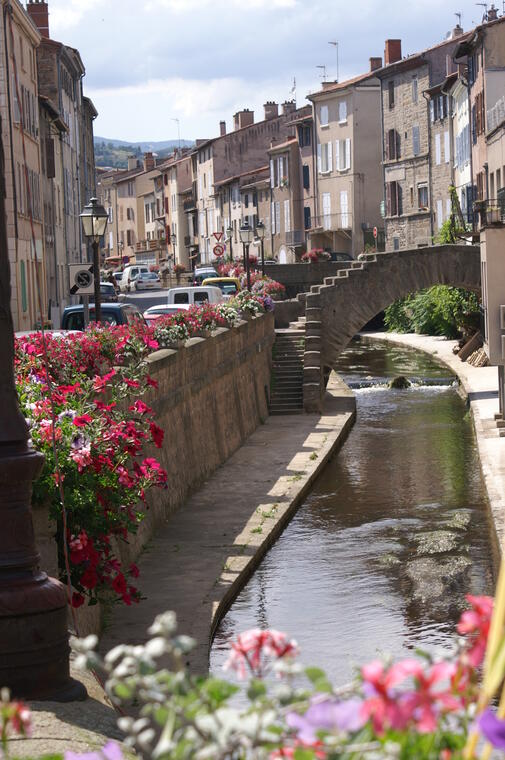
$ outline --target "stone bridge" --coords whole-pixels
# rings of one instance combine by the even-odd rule
[[[480,250],[478,246],[458,245],[437,246],[366,255],[362,260],[352,263],[349,268],[340,270],[338,276],[326,278],[323,284],[312,286],[309,292],[298,295],[296,299],[281,304],[276,319],[302,319],[297,326],[305,322],[305,347],[303,373],[303,404],[305,412],[317,412],[321,410],[327,372],[355,334],[361,330],[370,320],[396,300],[416,291],[438,284],[449,285],[476,291],[480,290]]]

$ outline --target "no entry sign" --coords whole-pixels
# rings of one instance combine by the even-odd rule
[[[94,285],[93,266],[85,264],[74,264],[69,265],[70,275],[70,294],[74,296],[77,292],[80,295],[89,295],[94,293]]]
[[[225,249],[224,245],[220,244],[216,244],[213,249],[213,252],[216,257],[222,256],[224,253]]]

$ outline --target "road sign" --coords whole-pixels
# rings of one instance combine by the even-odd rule
[[[216,240],[217,243],[220,243],[223,237],[224,232],[214,232],[213,235]]]
[[[373,229],[373,233],[374,239],[377,239],[378,235],[378,231],[376,225]]]
[[[130,258],[129,256],[123,256],[122,259],[122,263],[125,264],[129,264]]]
[[[69,264],[70,276],[70,294],[89,295],[94,293],[94,285],[93,266],[86,264]]]
[[[224,255],[225,249],[224,245],[220,244],[216,244],[213,249],[213,254],[217,257]]]

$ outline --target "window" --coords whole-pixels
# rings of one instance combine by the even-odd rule
[[[321,105],[320,108],[320,127],[324,127],[328,126],[329,122],[329,112],[328,105]]]
[[[351,141],[350,137],[345,139],[336,141],[335,170],[338,171],[345,171],[351,168]]]
[[[428,210],[429,205],[428,198],[428,188],[427,183],[421,183],[417,185],[418,193],[418,206],[419,210]]]
[[[304,229],[308,230],[311,226],[311,212],[310,207],[304,207]]]
[[[343,100],[338,102],[338,115],[339,123],[341,123],[346,122],[347,118],[347,104],[346,100]]]
[[[412,131],[413,151],[413,155],[415,156],[419,155],[420,151],[420,131],[418,125],[414,125]]]
[[[133,197],[135,194],[135,186],[134,188],[135,183],[133,181],[129,181],[127,187],[127,193],[129,197]]]
[[[298,129],[298,139],[300,147],[305,147],[311,145],[311,128],[308,126],[300,126]]]
[[[490,190],[490,197],[492,200],[495,196],[495,177],[493,172],[491,172],[489,176]]]
[[[476,134],[477,136],[484,133],[485,129],[485,122],[484,99],[484,95],[482,90],[475,96],[475,122]]]
[[[435,159],[436,165],[440,165],[441,163],[441,136],[438,132],[435,136]]]
[[[400,249],[400,242],[399,238],[395,236],[394,238],[393,236],[393,250],[396,251]]]
[[[331,229],[331,197],[330,193],[323,193],[322,196],[323,220],[323,229],[327,230]]]
[[[347,191],[340,191],[340,203],[341,219],[341,223],[342,229],[348,229],[350,225],[349,226],[348,203],[348,196]]]
[[[113,222],[113,207],[111,206],[107,208],[108,216],[108,221],[111,225]]]
[[[151,220],[150,217],[150,207],[148,203],[146,203],[145,206],[145,218],[146,224],[149,224]]]
[[[395,85],[394,80],[391,80],[388,84],[388,98],[389,108],[393,108],[395,103]]]
[[[318,147],[318,169],[319,173],[328,173],[332,171],[332,143],[331,142],[327,143],[321,144]]]
[[[437,226],[439,230],[442,227],[443,223],[443,204],[442,200],[437,200]]]
[[[388,216],[398,216],[402,214],[402,189],[398,181],[386,182],[386,207]]]
[[[501,184],[501,169],[497,169],[496,172],[496,187],[497,191],[501,189],[502,185]]]
[[[249,204],[249,196],[250,195],[246,194],[244,196],[244,204],[245,208],[248,208]]]
[[[133,210],[131,207],[127,207],[127,220],[129,220],[133,221],[134,217]]]
[[[280,202],[275,202],[275,224],[277,233],[280,233]]]
[[[413,79],[412,80],[412,102],[417,104],[418,100],[418,80],[417,75],[414,75]]]
[[[284,215],[285,231],[286,233],[291,231],[290,216],[290,202],[288,199],[284,201]]]
[[[128,229],[127,232],[127,246],[132,246],[133,244],[133,237],[132,230]]]
[[[310,189],[310,169],[308,165],[303,165],[302,169],[303,173],[303,188],[306,189]]]
[[[386,160],[398,160],[400,157],[400,137],[398,132],[394,129],[390,129],[387,133],[386,144]]]
[[[445,131],[444,134],[444,162],[449,164],[450,160],[450,142],[449,131]]]
[[[276,234],[275,211],[275,203],[271,201],[271,233],[272,235]]]

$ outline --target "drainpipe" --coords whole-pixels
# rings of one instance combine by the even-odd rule
[[[429,98],[425,92],[423,92],[423,97],[425,98],[427,105],[426,107],[427,111],[428,135],[428,184],[429,192],[430,214],[430,227],[431,245],[434,245],[434,220],[433,199],[432,176],[432,162],[431,158],[432,154],[431,147],[431,139],[432,135],[430,114],[429,109]],[[431,64],[429,64],[429,82],[432,78],[431,73]]]
[[[380,82],[380,99],[381,121],[381,161],[383,176],[383,193],[384,215],[384,244],[386,249],[387,234],[386,221],[387,211],[386,202],[387,204],[386,195],[386,179],[384,157],[384,118],[383,95],[383,81],[381,77]],[[376,243],[376,251],[377,249],[377,241]]]
[[[475,185],[474,178],[473,155],[473,141],[472,120],[471,97],[471,87],[469,81],[462,78],[462,82],[467,90],[468,111],[469,127],[469,138],[470,144],[469,148],[470,164],[470,178],[472,191],[471,195],[472,201],[472,231],[475,232],[476,227],[475,214],[473,206],[475,200],[474,195],[474,189]],[[468,214],[468,207],[467,212]]]
[[[314,215],[314,219],[318,217],[319,204],[318,203],[318,192],[317,169],[317,155],[316,132],[316,112],[314,103],[312,101],[312,152],[313,174],[313,197]]]

